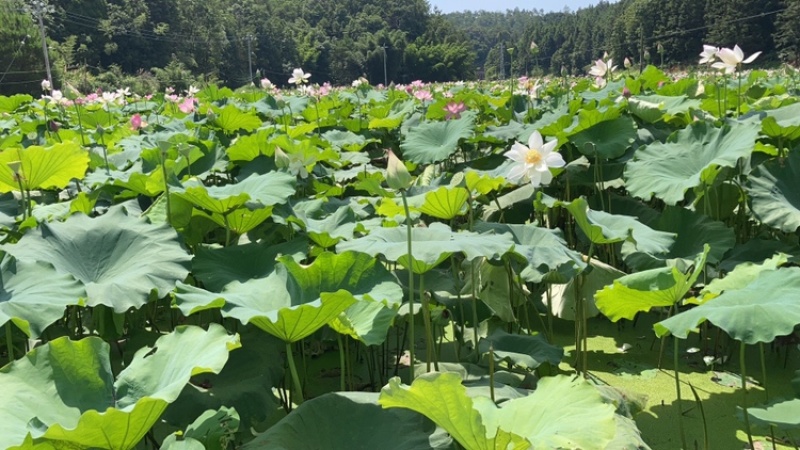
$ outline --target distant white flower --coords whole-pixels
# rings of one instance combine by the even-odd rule
[[[292,84],[301,85],[307,82],[311,75],[310,73],[305,73],[301,68],[297,68],[293,70],[292,77],[287,81]]]
[[[712,67],[723,70],[727,73],[732,73],[743,64],[748,64],[754,61],[761,53],[760,51],[753,54],[745,60],[744,57],[744,53],[738,45],[735,45],[734,49],[725,48],[721,48],[717,54],[720,61],[713,63]]]
[[[190,85],[187,91],[187,96],[192,97],[196,95],[196,94],[200,92],[200,89],[194,86],[195,85]]]
[[[559,153],[553,151],[557,144],[557,140],[553,140],[545,144],[541,135],[538,131],[534,131],[528,141],[528,147],[516,141],[509,152],[503,154],[514,162],[507,176],[510,181],[517,184],[528,181],[535,187],[549,184],[552,178],[549,168],[554,167],[559,168],[565,166],[565,161]]]
[[[606,62],[602,59],[598,59],[593,66],[589,70],[590,75],[594,76],[598,78],[605,78],[610,77],[611,73],[618,67],[613,66],[613,60],[609,58]]]
[[[261,89],[270,90],[274,88],[274,84],[267,78],[264,78],[260,80]]]
[[[700,54],[699,64],[710,64],[715,60],[720,49],[716,47],[708,45],[703,45],[703,50]]]
[[[43,80],[41,83],[41,89],[44,91],[50,91],[52,87],[49,81],[47,80]]]
[[[116,90],[117,97],[126,97],[131,95],[130,91],[128,87],[124,87],[126,88],[121,88]]]

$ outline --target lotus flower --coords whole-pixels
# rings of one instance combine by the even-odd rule
[[[293,70],[292,77],[287,81],[292,84],[301,85],[307,82],[311,75],[310,73],[305,73],[301,68],[297,68]]]
[[[447,120],[460,118],[460,114],[466,110],[466,105],[462,102],[451,102],[446,105],[444,109],[446,113],[445,119]]]
[[[720,49],[716,47],[708,45],[703,45],[703,52],[700,53],[700,57],[699,64],[710,64],[715,60]]]
[[[552,179],[552,175],[549,170],[550,167],[563,168],[566,163],[560,154],[553,151],[557,145],[557,140],[553,140],[545,144],[541,135],[537,130],[530,137],[527,146],[517,142],[512,146],[511,150],[503,154],[514,162],[507,176],[508,180],[516,184],[529,181],[535,187],[549,184]]]
[[[734,49],[722,48],[717,52],[717,57],[721,60],[712,64],[712,67],[723,70],[727,73],[732,73],[743,64],[748,64],[754,61],[761,53],[760,51],[753,54],[745,60],[744,53],[738,45],[735,45]]]

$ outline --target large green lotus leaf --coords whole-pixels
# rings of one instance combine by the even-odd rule
[[[676,235],[675,241],[667,253],[661,254],[646,254],[639,251],[627,242],[622,247],[622,253],[625,257],[625,264],[637,270],[643,270],[671,265],[681,261],[688,265],[694,260],[695,256],[703,252],[706,245],[710,246],[707,260],[711,264],[716,264],[721,260],[724,254],[734,246],[736,240],[734,230],[723,222],[715,221],[704,215],[681,207],[666,207],[656,220],[647,224],[654,229],[665,232],[670,232]]]
[[[479,342],[479,351],[483,354],[488,354],[491,347],[496,362],[505,361],[532,370],[547,362],[556,367],[561,361],[564,354],[564,350],[547,342],[545,338],[539,334],[531,335],[509,334],[501,329],[497,329]]]
[[[10,321],[31,338],[38,338],[45,328],[62,317],[66,306],[82,304],[80,299],[86,296],[83,286],[69,275],[57,272],[52,266],[44,262],[18,261],[10,257],[5,257],[0,265],[0,326]],[[48,280],[44,284],[41,280]]]
[[[627,189],[634,196],[648,200],[654,195],[669,205],[674,205],[683,200],[685,192],[702,184],[712,184],[720,167],[735,167],[740,159],[749,157],[753,149],[760,127],[754,120],[725,125],[721,128],[716,128],[704,122],[696,122],[672,135],[667,143],[655,142],[637,150],[632,161],[628,162],[624,173]]]
[[[293,286],[284,267],[280,265],[269,276],[252,280],[242,283],[235,282],[228,285],[222,293],[211,292],[178,282],[176,294],[176,304],[186,316],[208,309],[221,309],[222,316],[234,318],[245,324],[251,323],[262,330],[287,342],[295,342],[308,336],[332,320],[358,300],[349,292],[342,290],[331,293],[324,292],[315,300],[303,304],[303,295],[297,286]]]
[[[796,325],[800,323],[800,303],[796,300],[800,294],[800,268],[791,267],[761,273],[757,279],[741,289],[724,292],[718,297],[701,305],[683,312],[654,325],[655,332],[659,337],[670,333],[680,338],[686,338],[690,332],[696,329],[698,325],[707,320],[720,328],[733,338],[750,345],[760,342],[771,342],[778,336],[784,336],[792,333]]]
[[[183,428],[195,420],[198,411],[216,410],[225,406],[234,408],[240,417],[240,433],[249,435],[250,428],[266,421],[278,406],[278,399],[272,389],[281,383],[284,375],[281,352],[285,351],[285,343],[267,334],[253,326],[240,326],[239,331],[242,347],[231,354],[223,370],[218,374],[201,374],[196,376],[186,385],[178,398],[170,405],[162,416],[162,420],[172,426]]]
[[[395,305],[399,304],[402,300],[403,290],[391,273],[374,258],[364,253],[346,252],[336,254],[328,252],[319,254],[311,265],[302,266],[296,262],[289,256],[284,256],[279,259],[299,288],[300,301],[304,303],[319,299],[322,292],[335,292],[341,289],[348,291],[359,300],[363,298]]]
[[[347,335],[362,342],[368,346],[381,344],[386,340],[388,331],[393,324],[398,308],[386,306],[384,303],[363,299],[350,306],[336,318],[329,323],[330,327],[340,334]]]
[[[8,449],[25,441],[46,448],[80,448],[133,449],[150,429],[170,402],[175,400],[192,375],[207,372],[219,372],[227,360],[229,351],[238,347],[238,337],[228,335],[223,327],[211,323],[208,331],[195,327],[181,327],[157,340],[154,347],[140,349],[114,382],[108,355],[110,346],[95,336],[78,341],[60,338],[30,352],[25,357],[0,369],[0,400],[5,407],[0,412],[0,446]]]
[[[238,430],[240,422],[239,415],[235,409],[222,406],[217,410],[206,410],[191,424],[187,428],[185,432],[181,433],[181,440],[177,440],[176,434],[171,435],[163,441],[160,450],[178,450],[182,449],[189,450],[197,449],[214,450],[226,450],[229,443],[235,439],[234,434]]]
[[[459,140],[471,137],[473,133],[474,123],[474,115],[464,114],[461,118],[442,122],[425,122],[411,129],[406,136],[404,141],[401,145],[404,159],[419,164],[427,164],[442,161],[450,157],[458,148]]]
[[[570,141],[574,143],[579,151],[585,155],[594,157],[598,156],[605,159],[613,159],[622,156],[637,138],[637,133],[635,125],[632,119],[628,116],[623,116],[612,120],[599,123],[570,137]]]
[[[590,209],[586,200],[581,197],[563,205],[571,212],[580,228],[593,243],[600,244],[606,244],[627,241],[632,241],[638,251],[648,254],[655,254],[668,252],[676,236],[672,233],[655,230],[640,222],[637,217],[613,214]]]
[[[355,212],[349,207],[340,207],[333,213],[321,219],[317,219],[310,217],[303,211],[295,211],[296,217],[302,222],[308,237],[318,245],[324,248],[329,248],[334,246],[342,239],[349,239],[353,237],[353,233],[357,225]]]
[[[8,164],[16,161],[20,162],[19,170],[23,188],[27,190],[46,189],[61,189],[67,186],[72,179],[83,179],[89,164],[89,155],[77,142],[67,141],[47,148],[39,146],[32,146],[25,148],[9,148],[0,152],[0,193],[4,193],[19,190],[20,186]]]
[[[241,129],[249,133],[253,131],[262,125],[262,121],[255,115],[241,111],[235,105],[228,105],[218,113],[214,122],[225,132],[231,134],[235,133]]]
[[[590,262],[592,270],[584,273],[582,281],[574,278],[564,284],[562,280],[557,280],[558,284],[550,284],[550,300],[552,304],[552,311],[555,316],[564,319],[575,320],[576,303],[578,298],[585,301],[586,311],[586,317],[593,317],[599,314],[595,298],[596,293],[615,280],[625,275],[622,271],[593,258]],[[542,296],[542,301],[546,304],[548,300],[546,291]],[[580,286],[577,292],[575,287],[576,283]]]
[[[768,161],[754,169],[747,181],[747,190],[751,200],[752,209],[759,220],[773,227],[789,233],[795,232],[800,225],[800,151],[791,151],[786,159]]]
[[[88,306],[94,306],[102,304],[112,307],[119,314],[131,308],[137,308],[147,303],[153,288],[162,295],[175,288],[175,282],[184,279],[189,273],[190,256],[182,246],[174,229],[165,225],[157,226],[127,215],[122,208],[117,207],[102,216],[91,218],[77,213],[64,222],[44,223],[22,237],[19,242],[2,246],[3,250],[20,260],[44,261],[50,263],[60,272],[70,274],[85,286]]]
[[[787,263],[789,259],[788,255],[780,253],[765,261],[760,264],[756,264],[751,262],[744,262],[739,264],[729,273],[722,278],[716,278],[709,283],[701,290],[699,299],[693,299],[692,303],[703,303],[717,297],[723,292],[739,289],[745,287],[756,279],[762,272],[766,271],[775,270]]]
[[[539,283],[548,272],[556,271],[567,276],[581,270],[585,265],[580,254],[568,248],[559,230],[553,230],[540,227],[533,224],[504,224],[488,222],[480,222],[475,225],[474,229],[479,232],[493,231],[498,234],[505,233],[511,234],[514,240],[513,254],[518,255],[526,261],[527,265],[519,274],[525,281]]]
[[[761,119],[762,130],[765,135],[775,138],[779,138],[787,140],[792,140],[800,138],[800,103],[795,103],[775,109],[764,111],[754,111],[750,114],[759,116]]]
[[[614,280],[613,284],[599,291],[595,295],[597,307],[603,314],[614,322],[623,318],[633,320],[636,314],[640,312],[646,312],[655,307],[671,307],[683,299],[704,269],[709,248],[707,245],[704,251],[695,261],[693,269],[685,273],[674,267],[665,267],[637,272]]]
[[[402,386],[398,377],[391,378],[388,385],[381,390],[378,403],[385,408],[400,408],[409,409],[425,416],[444,429],[466,450],[505,450],[509,449],[522,450],[530,448],[531,443],[524,439],[499,427],[501,412],[488,397],[469,398],[458,374],[450,373],[428,373],[416,378],[411,386]]]
[[[243,450],[268,448],[276,450],[313,449],[345,450],[362,449],[400,450],[453,449],[452,440],[429,420],[421,415],[401,409],[386,410],[377,405],[378,393],[354,392],[336,392],[323,395],[305,402],[285,418],[250,442],[241,447]]]
[[[569,449],[602,449],[611,442],[616,432],[616,421],[615,408],[604,400],[599,390],[581,378],[560,375],[552,377],[545,377],[539,380],[536,390],[529,396],[506,402],[496,415],[489,416],[492,420],[487,422],[487,428],[497,427],[523,437],[532,443],[532,450]],[[495,408],[493,404],[489,403],[489,407]]]
[[[776,426],[783,429],[796,429],[800,428],[800,399],[796,398],[790,400],[774,401],[767,405],[759,407],[750,407],[747,411],[751,419],[755,424],[759,424],[765,426]]]
[[[687,114],[690,109],[699,109],[701,104],[701,100],[691,99],[685,96],[673,96],[652,95],[648,96],[637,96],[628,100],[628,108],[631,113],[646,122],[651,123],[655,123],[663,118],[666,120],[671,117],[681,114]]]
[[[445,224],[433,223],[428,228],[412,228],[412,258],[415,265],[414,271],[420,273],[431,269],[454,253],[463,253],[469,261],[480,256],[490,259],[497,259],[513,248],[514,243],[509,235],[480,234],[471,232],[454,232]],[[389,261],[396,261],[408,267],[407,227],[374,229],[367,236],[350,241],[341,242],[337,246],[337,251],[342,252],[350,250],[364,253],[374,256],[382,253]]]
[[[202,282],[205,287],[212,291],[221,292],[228,284],[236,282],[243,283],[251,279],[267,277],[274,270],[277,257],[281,255],[292,255],[296,260],[305,259],[308,243],[302,239],[294,240],[279,244],[255,243],[218,248],[199,246],[192,261],[192,272],[196,279]]]
[[[252,175],[239,182],[222,186],[194,186],[188,187],[183,191],[175,194],[187,200],[197,207],[213,213],[225,214],[241,206],[248,206],[251,210],[288,202],[289,197],[294,193],[295,177],[283,172],[270,172],[263,175]]]
[[[23,105],[24,105],[33,101],[33,97],[27,94],[18,94],[10,96],[0,96],[0,112],[5,112],[12,113]]]
[[[465,188],[459,187],[451,187],[443,186],[435,190],[425,194],[425,201],[418,209],[423,213],[439,219],[450,220],[463,213],[464,208],[469,198],[469,193]]]

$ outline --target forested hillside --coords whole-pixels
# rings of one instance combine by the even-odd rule
[[[536,73],[584,73],[584,68],[606,51],[619,63],[627,56],[634,66],[649,58],[651,63],[668,66],[694,63],[703,43],[724,46],[741,45],[747,52],[764,51],[758,63],[797,62],[800,48],[800,0],[623,0],[569,12],[545,13],[541,11],[469,12],[444,15],[432,9],[426,0],[397,1],[377,0],[234,0],[49,0],[49,5],[33,0],[0,0],[0,94],[34,90],[45,74],[37,17],[43,17],[56,84],[65,80],[82,90],[125,83],[140,92],[169,86],[184,87],[204,79],[235,87],[266,77],[278,84],[285,83],[295,66],[313,74],[313,83],[346,84],[363,75],[372,83],[471,79],[476,77],[497,78]]]

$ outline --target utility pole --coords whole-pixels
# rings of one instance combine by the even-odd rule
[[[252,56],[251,43],[254,38],[254,36],[250,34],[248,34],[245,39],[247,40],[248,56],[249,71],[249,75],[250,83],[254,83],[252,64]]]
[[[33,13],[36,15],[42,41],[42,46],[46,69],[47,79],[52,89],[55,89],[52,78],[46,39],[45,29],[43,21],[43,17],[46,12],[50,12],[51,8],[46,4],[44,0],[36,0],[32,2],[33,8]]]
[[[387,50],[386,52],[387,47],[386,44],[382,44],[383,52],[384,59],[383,57],[384,75],[384,87],[388,86],[387,65]]]

